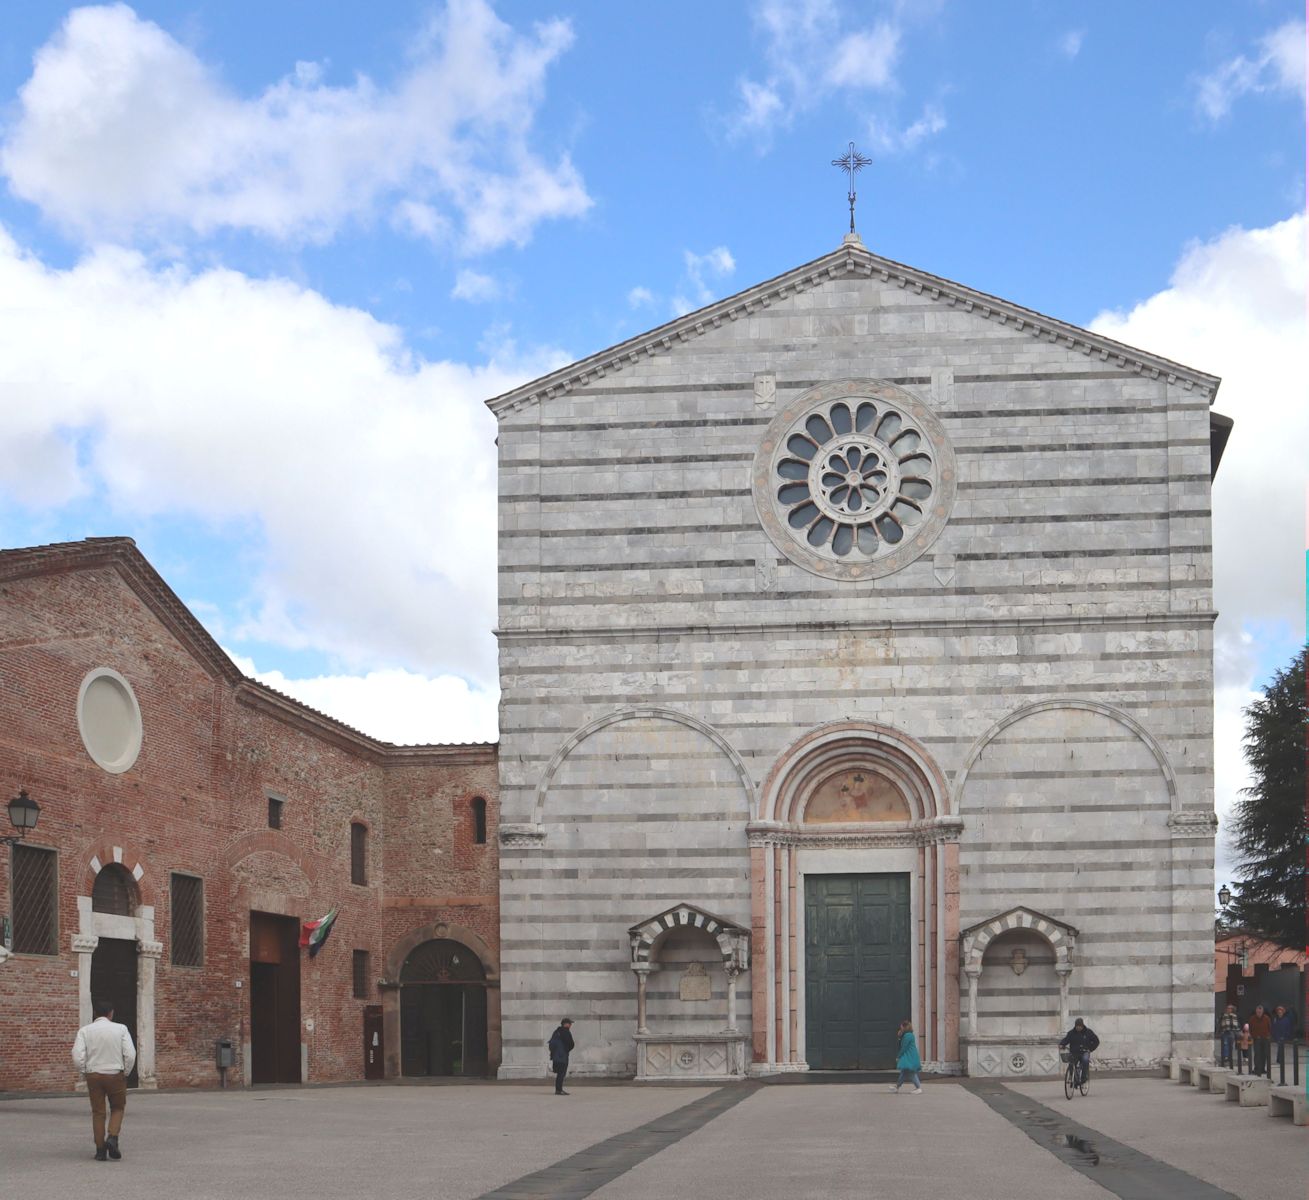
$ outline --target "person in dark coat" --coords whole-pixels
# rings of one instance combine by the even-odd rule
[[[1272,1019],[1262,1004],[1258,1004],[1248,1020],[1248,1025],[1253,1039],[1254,1051],[1253,1074],[1271,1076],[1270,1053],[1270,1046],[1272,1034]]]
[[[1078,1083],[1086,1079],[1089,1069],[1091,1053],[1099,1047],[1101,1041],[1090,1027],[1086,1025],[1083,1018],[1077,1017],[1073,1026],[1059,1043],[1060,1048],[1067,1047],[1070,1053],[1070,1059],[1076,1064],[1075,1079]]]
[[[563,1086],[569,1063],[569,1055],[574,1046],[574,1040],[571,1033],[572,1020],[565,1017],[552,1035],[548,1043],[551,1068],[555,1076],[555,1095],[568,1095]]]
[[[1285,1068],[1285,1052],[1287,1043],[1293,1039],[1294,1031],[1294,1018],[1283,1005],[1276,1005],[1270,1027],[1272,1040],[1276,1048],[1276,1062],[1279,1068]]]

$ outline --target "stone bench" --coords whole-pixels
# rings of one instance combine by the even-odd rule
[[[1269,1116],[1290,1116],[1294,1125],[1301,1126],[1309,1125],[1309,1106],[1304,1089],[1290,1086],[1271,1087],[1268,1096]]]
[[[1229,1073],[1226,1079],[1225,1092],[1227,1101],[1236,1101],[1241,1107],[1268,1106],[1272,1082],[1264,1076],[1239,1076]]]
[[[1197,1077],[1198,1071],[1206,1065],[1196,1060],[1184,1060],[1177,1061],[1177,1082],[1194,1087],[1200,1085]]]
[[[1196,1086],[1203,1092],[1214,1094],[1225,1094],[1226,1086],[1226,1077],[1232,1073],[1230,1068],[1222,1066],[1204,1065],[1195,1068],[1193,1072]]]

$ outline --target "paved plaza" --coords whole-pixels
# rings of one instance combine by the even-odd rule
[[[736,1084],[716,1089],[577,1083],[568,1098],[555,1098],[546,1083],[302,1088],[132,1094],[119,1164],[93,1162],[87,1104],[83,1096],[0,1101],[0,1196],[33,1200],[93,1193],[102,1200],[161,1196],[315,1198],[409,1195],[458,1200],[596,1196],[597,1200],[714,1196],[716,1200],[884,1196],[1022,1200],[1056,1195],[1078,1200],[1114,1195],[1142,1200],[1303,1197],[1309,1177],[1309,1130],[1160,1079],[1099,1076],[1089,1097],[1065,1101],[1059,1082],[1000,1083],[930,1081],[921,1095],[890,1094],[883,1083]]]

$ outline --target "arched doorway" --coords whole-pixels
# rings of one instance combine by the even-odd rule
[[[114,1005],[114,1020],[128,1028],[134,1047],[140,1045],[137,1020],[138,978],[137,943],[134,937],[101,935],[91,957],[91,1001],[108,1000]],[[131,873],[120,864],[113,863],[105,866],[96,876],[92,891],[92,912],[122,918],[134,918],[138,905],[138,891]],[[135,1065],[127,1078],[128,1087],[137,1087],[139,1083],[138,1069]]]
[[[406,958],[400,974],[401,1070],[405,1076],[449,1075],[484,1075],[487,1071],[487,984],[485,971],[477,954],[459,942],[448,939],[432,939],[414,948]]]

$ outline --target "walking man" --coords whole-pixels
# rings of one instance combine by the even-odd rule
[[[569,1063],[569,1055],[574,1046],[574,1042],[571,1032],[572,1020],[565,1017],[552,1035],[548,1043],[550,1058],[550,1064],[555,1076],[555,1095],[568,1095],[563,1086]]]
[[[136,1051],[127,1027],[113,1021],[113,1003],[104,999],[93,1002],[94,1021],[78,1030],[72,1052],[73,1062],[78,1073],[85,1076],[91,1106],[96,1160],[121,1159],[119,1136],[126,1107],[126,1080],[136,1062]],[[107,1136],[105,1114],[106,1100],[110,1110]]]

